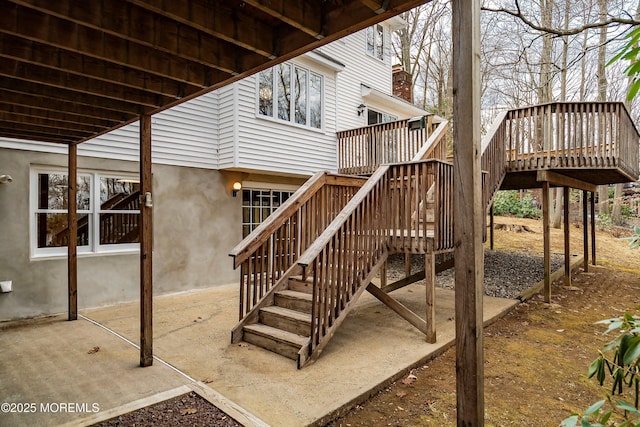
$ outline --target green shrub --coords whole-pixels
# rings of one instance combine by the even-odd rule
[[[494,199],[494,215],[513,215],[522,218],[539,218],[541,215],[541,211],[534,203],[531,192],[526,192],[521,198],[518,191],[514,190],[498,191]]]

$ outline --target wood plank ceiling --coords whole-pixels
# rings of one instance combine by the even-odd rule
[[[426,0],[91,0],[0,0],[0,136],[67,144],[79,143],[134,121],[141,115],[155,113],[284,61],[421,4]]]

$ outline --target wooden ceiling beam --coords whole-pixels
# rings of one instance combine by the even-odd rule
[[[73,143],[81,139],[86,139],[88,134],[74,133],[69,133],[58,131],[51,131],[47,129],[42,129],[35,127],[16,126],[10,123],[0,122],[0,135],[13,138],[26,139],[50,142]]]
[[[260,10],[317,39],[323,39],[327,34],[324,25],[324,17],[323,2],[315,0],[301,0],[297,1],[277,0],[245,0],[246,3]]]
[[[141,88],[150,92],[170,97],[177,98],[190,94],[202,89],[198,86],[186,84],[175,80],[163,78],[120,65],[111,63],[107,66],[99,60],[77,53],[68,51],[10,35],[0,33],[0,56],[57,70],[64,70],[70,73],[82,76],[88,76],[105,82],[114,83],[130,88],[137,89]]]
[[[373,11],[377,14],[383,13],[387,10],[389,6],[390,0],[360,0],[361,3]]]
[[[257,18],[246,13],[243,7],[230,7],[223,1],[213,2],[209,0],[173,0],[169,2],[162,0],[127,0],[142,8],[171,19],[205,33],[240,47],[257,53],[272,60],[276,57],[273,28]]]
[[[98,127],[85,124],[72,123],[58,120],[54,120],[47,118],[34,116],[30,117],[23,115],[4,111],[0,111],[0,122],[7,123],[11,123],[24,127],[39,127],[51,129],[56,129],[72,131],[78,131],[82,135],[98,133],[106,129],[104,127]]]
[[[5,58],[0,63],[0,76],[21,80],[60,89],[78,92],[82,94],[88,94],[111,100],[117,100],[133,104],[140,105],[154,109],[173,100],[163,96],[138,89],[129,88],[119,85],[102,81],[79,75],[75,75],[65,72],[51,69],[32,64],[27,67],[22,63],[15,60]]]
[[[27,134],[20,132],[15,132],[8,130],[4,131],[0,127],[0,137],[7,138],[17,139],[22,140],[35,140],[33,141],[52,143],[68,145],[76,143],[76,141],[69,138],[52,137],[45,135],[38,135],[31,133]]]
[[[0,100],[6,100],[15,106],[34,110],[34,116],[45,117],[49,114],[56,112],[73,116],[68,119],[72,121],[79,119],[84,121],[92,119],[101,120],[112,122],[114,126],[121,124],[136,116],[136,114],[117,111],[99,107],[79,104],[69,100],[65,100],[37,95],[30,93],[20,92],[4,87],[0,85]]]
[[[259,66],[268,60],[264,56],[228,43],[218,38],[202,32],[161,15],[150,13],[146,10],[123,0],[113,0],[109,2],[92,2],[90,7],[86,7],[83,2],[72,0],[11,0],[16,4],[40,13],[50,14],[54,17],[103,33],[103,37],[110,43],[117,45],[125,41],[131,42],[147,48],[151,48],[231,74],[239,74],[244,70]],[[120,39],[119,43],[113,39]]]
[[[37,119],[42,119],[63,122],[75,125],[84,125],[91,126],[95,128],[108,129],[119,124],[119,121],[107,120],[86,115],[81,115],[64,112],[60,110],[49,110],[41,108],[20,105],[3,101],[2,95],[0,95],[0,114],[4,114],[2,112],[14,114],[26,118],[33,117]]]
[[[4,76],[0,76],[0,87],[4,88],[13,92],[25,94],[37,94],[42,97],[61,100],[75,103],[83,106],[96,107],[120,112],[122,114],[133,115],[138,116],[152,110],[152,108],[137,105],[117,100],[103,98],[95,95],[43,85],[18,79],[14,79]]]
[[[10,4],[5,0],[0,0],[0,32],[12,35],[73,52],[104,61],[105,68],[112,63],[204,88],[229,78],[229,74],[200,64],[147,47],[89,28],[37,11]]]

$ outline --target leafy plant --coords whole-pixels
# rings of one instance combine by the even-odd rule
[[[517,190],[508,190],[506,191],[499,191],[494,198],[494,213],[497,215],[513,215],[522,218],[539,218],[541,214],[540,210],[534,203],[533,197],[530,192],[526,192],[521,198]]]
[[[626,313],[621,317],[595,322],[599,324],[609,325],[604,334],[619,330],[617,337],[605,345],[598,358],[593,361],[589,367],[588,372],[589,379],[595,377],[600,386],[604,386],[607,378],[611,379],[611,391],[607,398],[597,402],[580,414],[573,414],[561,422],[560,427],[574,427],[578,425],[585,427],[607,426],[611,425],[621,427],[631,426],[640,427],[640,413],[639,409],[640,387],[640,316]],[[621,397],[626,389],[633,389],[634,401],[633,405],[624,399],[612,399],[616,394]],[[640,233],[640,227],[636,232]],[[616,424],[619,420],[620,424]]]
[[[629,245],[631,249],[634,249],[640,247],[640,228],[636,224],[633,229],[635,234],[635,236],[633,236],[621,238],[623,240],[628,240],[630,241]]]
[[[626,36],[627,41],[621,50],[608,64],[609,65],[619,60],[628,60],[629,64],[624,71],[625,74],[632,79],[632,80],[627,97],[628,101],[634,99],[640,89],[640,47],[639,43],[640,39],[640,26],[639,26],[632,29]]]

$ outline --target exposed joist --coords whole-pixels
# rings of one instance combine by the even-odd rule
[[[113,123],[112,126],[116,126],[125,122],[136,116],[116,110],[100,107],[92,107],[76,103],[69,100],[63,100],[25,92],[21,93],[13,88],[9,89],[4,84],[11,81],[7,79],[4,81],[0,79],[0,99],[5,100],[10,100],[10,105],[24,108],[33,109],[33,115],[36,117],[45,117],[52,112],[58,112],[64,115],[69,115],[68,120],[73,121],[79,118],[84,123],[85,118],[92,119],[105,120]]]
[[[19,129],[21,125],[24,126],[45,128],[75,131],[80,131],[84,136],[87,133],[94,134],[109,128],[107,127],[98,127],[86,124],[70,123],[65,121],[49,119],[49,118],[36,117],[18,114],[0,110],[0,122],[5,123],[12,123]]]
[[[84,139],[98,132],[92,131],[84,131],[65,128],[53,127],[38,124],[34,123],[30,124],[26,132],[31,132],[36,134],[49,136],[53,138],[59,137],[66,138],[72,138],[72,140]],[[3,131],[10,132],[12,131],[17,132],[24,128],[24,124],[2,120],[0,120],[0,129]]]
[[[0,76],[47,86],[56,89],[61,89],[98,96],[102,98],[140,105],[154,109],[169,102],[167,97],[138,89],[128,88],[121,85],[106,82],[62,71],[54,70],[32,64],[28,67],[15,60],[4,58],[0,63]]]
[[[21,129],[17,131],[12,129],[4,129],[0,123],[0,137],[19,139],[26,139],[52,143],[69,144],[76,142],[79,138],[68,137],[70,136],[53,136],[49,134],[44,134],[32,131],[28,129]]]
[[[386,11],[389,5],[390,1],[388,0],[380,0],[382,1],[374,0],[360,0],[362,4],[363,4],[378,14],[382,13]]]
[[[0,76],[0,87],[3,87],[7,91],[15,92],[23,94],[38,94],[42,97],[71,102],[81,105],[111,110],[126,114],[130,116],[145,110],[143,106],[116,100],[112,100],[93,95],[65,89],[48,86],[26,81]]]
[[[54,109],[46,109],[9,103],[1,100],[3,99],[0,90],[0,112],[7,114],[13,114],[24,117],[28,124],[33,117],[33,120],[47,120],[63,122],[67,124],[92,126],[96,128],[107,129],[118,125],[120,121],[102,119],[88,115],[81,115]]]
[[[274,34],[271,27],[255,17],[244,12],[242,7],[230,7],[224,2],[213,2],[205,0],[173,0],[169,2],[162,0],[128,0],[133,4],[157,14],[161,15],[240,47],[257,53],[272,60],[276,55],[274,48]]]
[[[5,0],[0,0],[0,8],[3,12],[0,16],[0,32],[16,36],[105,61],[105,66],[113,63],[204,88],[231,76],[227,73],[217,71],[201,64],[145,46],[83,26],[37,11],[10,4]]]
[[[301,31],[318,39],[322,39],[326,36],[326,32],[323,27],[324,17],[323,2],[312,0],[302,0],[293,2],[285,0],[245,0],[246,3],[272,16]]]
[[[168,97],[179,98],[203,89],[199,86],[191,85],[171,79],[161,78],[155,75],[120,65],[111,63],[107,66],[100,60],[77,53],[46,45],[7,34],[0,33],[0,57],[17,60],[25,63],[37,65],[55,70],[63,70],[79,76],[86,76],[106,82],[118,84],[131,89],[141,89]]]
[[[14,3],[30,8],[38,13],[47,13],[85,28],[103,33],[103,37],[111,43],[117,43],[114,39],[131,42],[147,48],[152,48],[173,55],[179,55],[183,58],[232,74],[239,74],[242,70],[259,66],[267,60],[264,56],[244,49],[191,27],[183,25],[167,17],[151,13],[144,9],[125,1],[93,2],[90,7],[82,7],[72,0],[58,0],[54,2],[47,0],[13,0]]]
[[[568,187],[574,188],[587,191],[593,192],[597,191],[597,186],[562,174],[551,171],[545,170],[538,170],[537,173],[537,182],[543,182],[547,181],[551,186]]]

